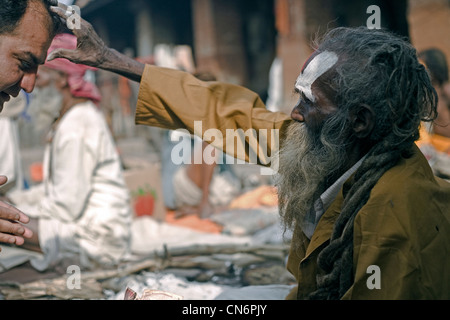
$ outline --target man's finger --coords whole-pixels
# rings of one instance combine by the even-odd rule
[[[12,205],[7,203],[3,201],[0,201],[0,218],[12,220],[17,221],[23,223],[28,223],[30,218],[21,211]]]
[[[4,233],[0,233],[0,243],[16,244],[18,242],[20,243],[21,241],[16,238],[20,238],[20,237],[13,235]],[[23,242],[23,237],[22,240]]]
[[[65,58],[69,60],[74,56],[75,50],[63,49],[59,48],[61,49],[56,49],[49,54],[47,58],[47,61],[51,61],[57,58]]]
[[[3,233],[22,236],[25,232],[25,228],[22,224],[7,220],[1,219],[0,220],[0,232]]]
[[[56,14],[66,23],[67,23],[67,19],[69,19],[72,15],[72,11],[67,9],[69,8],[68,7],[61,3],[60,3],[58,7],[54,6],[49,8]],[[89,31],[89,29],[90,23],[80,17],[80,22],[82,26],[81,28],[70,28],[74,35],[78,37],[86,35]]]
[[[51,6],[50,9],[51,10],[65,20],[67,19],[67,17],[66,13],[68,8],[65,4],[61,3],[58,3],[58,6]]]
[[[28,228],[23,225],[21,226],[24,228],[24,232],[21,235],[21,237],[29,239],[33,236],[33,232],[32,230]]]
[[[3,219],[0,219],[0,242],[5,242],[10,243],[14,240],[18,240],[18,243],[22,243],[20,239],[27,238],[32,238],[33,234],[32,230],[26,227],[20,223]],[[13,243],[17,243],[16,241]]]
[[[0,185],[2,185],[6,183],[8,179],[7,178],[6,176],[0,176]]]
[[[24,243],[24,238],[19,236],[9,234],[1,233],[0,234],[0,243],[6,243],[10,244],[23,245]]]

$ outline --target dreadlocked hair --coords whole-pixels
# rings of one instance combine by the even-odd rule
[[[352,285],[354,280],[353,255],[353,235],[355,218],[360,209],[367,203],[372,189],[384,173],[396,165],[400,160],[411,156],[413,143],[418,139],[421,121],[433,121],[436,117],[437,94],[423,65],[419,63],[416,51],[407,41],[385,30],[370,30],[364,27],[357,28],[336,28],[326,34],[317,50],[322,51],[328,50],[337,54],[339,59],[331,85],[337,93],[337,105],[345,114],[363,104],[371,105],[375,114],[375,126],[369,137],[373,145],[363,162],[353,177],[353,182],[349,190],[344,190],[344,199],[340,214],[335,224],[329,243],[319,254],[317,263],[321,271],[316,278],[317,290],[309,294],[308,299],[340,299]]]

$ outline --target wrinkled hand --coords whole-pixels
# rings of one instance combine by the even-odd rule
[[[31,230],[22,225],[29,222],[29,217],[13,206],[5,202],[0,201],[0,243],[6,243],[20,245],[24,244],[24,238],[30,238],[33,234]],[[0,186],[6,183],[7,179],[5,176],[0,176]]]
[[[47,60],[50,61],[57,58],[65,58],[75,63],[101,68],[103,62],[108,48],[103,41],[98,35],[90,23],[80,17],[80,28],[74,28],[72,31],[78,40],[76,50],[62,49],[62,48],[54,50],[48,55]],[[66,14],[68,8],[65,4],[59,3],[59,5],[51,7],[51,10],[60,16],[63,21],[67,23],[67,19],[71,16]]]
[[[57,49],[50,53],[46,60],[50,61],[57,58],[65,58],[77,64],[82,64],[112,72],[118,74],[136,82],[140,82],[145,68],[145,64],[123,54],[114,49],[108,47],[98,35],[90,23],[79,17],[79,23],[72,31],[77,38],[77,47],[75,50]],[[59,5],[50,8],[57,14],[67,23],[72,14],[66,5],[59,3]]]

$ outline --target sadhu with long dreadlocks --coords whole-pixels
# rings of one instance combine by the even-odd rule
[[[356,29],[335,29],[327,34],[301,73],[295,86],[301,97],[291,116],[300,122],[290,125],[280,158],[279,194],[281,211],[288,225],[294,223],[300,226],[294,239],[290,266],[305,279],[298,289],[298,297],[317,299],[360,298],[449,298],[448,258],[441,255],[449,249],[450,190],[448,185],[433,176],[425,159],[414,144],[419,137],[420,122],[433,120],[436,115],[437,96],[424,67],[418,62],[414,48],[404,41],[388,33],[360,28]],[[367,283],[369,268],[374,266],[380,269],[382,289],[370,290]],[[313,64],[328,69],[309,87],[308,75]],[[324,237],[323,243],[308,256],[311,246],[304,247],[305,238]],[[316,277],[307,278],[308,260],[313,260],[317,266]],[[319,114],[315,128],[308,121],[308,114]],[[332,223],[332,229],[323,225]]]
[[[421,121],[431,121],[435,118],[437,97],[425,68],[418,61],[415,50],[409,43],[386,31],[361,28],[338,28],[330,31],[317,46],[314,53],[306,62],[295,84],[299,99],[290,117],[282,112],[269,112],[256,93],[238,86],[217,82],[203,82],[188,73],[141,64],[104,45],[89,23],[82,19],[81,28],[74,31],[78,38],[78,49],[74,51],[61,50],[51,53],[49,59],[60,57],[119,73],[141,83],[136,113],[136,123],[173,129],[186,128],[230,154],[249,160],[255,152],[261,165],[278,164],[277,182],[280,212],[286,227],[295,229],[287,267],[297,279],[298,285],[286,298],[303,299],[450,299],[450,184],[434,176],[427,161],[416,146]],[[273,158],[276,153],[271,133],[279,131],[281,145],[279,161],[268,161],[267,155]],[[253,131],[258,138],[263,134],[265,139],[253,139],[248,135],[238,134],[229,139],[227,132],[239,130]],[[369,283],[373,270],[377,271],[379,283]],[[211,138],[211,131],[204,135],[208,129],[217,128],[221,134]],[[56,9],[64,19],[64,9]],[[256,152],[262,148],[268,153]]]

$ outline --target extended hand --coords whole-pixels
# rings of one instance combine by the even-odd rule
[[[46,60],[50,61],[57,58],[65,58],[77,64],[82,64],[116,73],[136,82],[140,82],[144,71],[145,65],[107,46],[95,31],[91,24],[79,16],[77,16],[79,23],[72,31],[77,38],[77,47],[75,50],[57,49],[50,53]],[[72,15],[72,13],[65,4],[59,3],[58,7],[51,7],[52,11],[59,15],[66,23]]]
[[[24,238],[30,238],[33,234],[31,230],[22,225],[24,223],[28,223],[30,218],[13,206],[5,202],[0,201],[0,243],[6,243],[20,245],[24,244]],[[0,185],[5,184],[7,180],[5,176],[0,176]]]
[[[91,24],[83,19],[79,15],[79,28],[73,28],[72,32],[78,38],[76,50],[62,49],[57,49],[50,53],[46,60],[50,61],[57,58],[65,58],[77,64],[82,64],[94,67],[102,67],[108,47],[105,44],[95,31]],[[71,13],[65,4],[59,3],[58,6],[51,7],[51,10],[57,14],[67,23],[67,19],[71,17]]]

